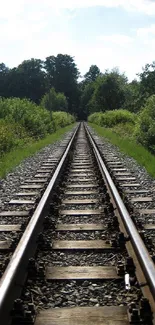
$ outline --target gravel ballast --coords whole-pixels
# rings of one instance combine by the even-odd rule
[[[83,306],[125,305],[130,302],[137,301],[141,293],[139,288],[135,285],[131,290],[129,294],[125,288],[124,278],[109,281],[103,280],[84,280],[78,281],[74,280],[68,281],[48,281],[44,278],[40,279],[28,279],[27,287],[23,295],[24,303],[34,301],[37,311],[43,308]],[[48,263],[55,266],[82,265],[117,265],[117,262],[124,262],[127,254],[123,251],[117,255],[113,252],[106,253],[106,252],[100,254],[88,252],[77,252],[73,253],[69,251],[67,253],[56,251],[52,256],[50,250],[44,251],[44,247],[39,252],[36,261]],[[60,143],[47,147],[33,157],[28,159],[17,168],[14,173],[9,174],[6,180],[2,181],[3,185],[2,196],[2,205],[7,202],[5,196],[8,190],[11,200],[12,196],[12,191],[16,192],[21,181],[24,182],[23,177],[32,177],[41,165],[39,159],[44,160],[50,155],[52,150],[54,156],[59,149]],[[155,181],[147,174],[145,170],[141,167],[132,159],[121,154],[117,148],[99,137],[94,136],[104,153],[105,151],[111,155],[117,157],[119,161],[122,161],[123,166],[132,171],[132,176],[136,176],[136,181],[141,183],[143,188],[150,190],[155,187]],[[95,223],[108,222],[111,217],[107,219],[105,211],[99,216],[88,216],[76,217],[63,215],[59,215],[57,223]],[[85,232],[85,235],[80,233],[69,233],[61,234],[57,233],[58,239],[72,239],[76,240],[87,239],[107,239],[107,235],[112,238],[110,231],[105,234],[103,229],[102,233],[98,232]],[[69,205],[63,209],[69,209],[101,209],[104,207],[99,200],[98,204],[93,205],[88,205],[84,207],[81,205],[75,206]],[[134,203],[133,206],[138,209],[142,206],[144,208],[155,208],[154,199],[151,203],[139,204]],[[56,235],[55,231],[51,230],[50,238],[51,242]],[[16,179],[15,190],[13,186],[13,181],[17,176],[18,182]],[[47,241],[50,230],[48,229],[45,233]],[[130,194],[125,196],[130,200]],[[42,153],[41,157],[37,156]]]
[[[30,179],[35,175],[37,171],[41,166],[43,162],[44,161],[48,159],[48,157],[52,155],[54,159],[55,157],[57,160],[60,156],[62,152],[64,143],[68,140],[69,140],[72,134],[73,134],[73,130],[68,132],[64,135],[63,140],[58,141],[53,144],[47,146],[39,151],[39,152],[32,156],[23,160],[20,165],[17,166],[12,172],[8,173],[5,179],[0,179],[0,210],[4,209],[4,206],[12,199],[13,195],[17,192],[21,192],[22,190],[19,191],[19,186],[23,183],[29,178]]]

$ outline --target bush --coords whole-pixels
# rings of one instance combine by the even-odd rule
[[[42,138],[48,133],[52,133],[54,130],[54,125],[51,119],[50,114],[47,110],[26,99],[13,98],[9,99],[4,99],[0,98],[0,118],[2,118],[10,122],[11,123],[19,123],[28,132],[30,136],[32,136],[36,138]]]
[[[136,115],[126,110],[118,109],[120,110],[107,111],[104,113],[96,113],[92,114],[88,117],[88,121],[92,123],[94,123],[100,126],[109,127],[109,128],[121,123],[125,123],[129,122],[134,124],[135,123]]]
[[[52,118],[54,122],[56,130],[57,129],[58,129],[62,127],[64,127],[70,124],[75,122],[75,118],[70,114],[65,112],[53,112],[52,114]]]
[[[11,129],[10,131],[10,125],[5,122],[4,120],[0,120],[0,153],[2,156],[3,152],[5,152],[9,151],[14,145],[14,141],[15,141],[13,132],[12,131]]]
[[[11,150],[11,149],[20,145],[22,145],[21,146],[29,141],[30,143],[30,139],[26,133],[24,128],[22,128],[19,124],[15,123],[10,123],[5,120],[1,119],[0,122],[0,155],[1,155],[5,152],[7,152]]]
[[[51,113],[44,108],[40,106],[38,106],[34,103],[26,99],[12,98],[8,99],[4,99],[0,98],[0,155],[11,150],[12,149],[26,144],[32,141],[37,140],[44,137],[48,134],[52,134],[55,130],[68,125],[75,121],[74,117],[67,113],[63,112],[57,112]]]
[[[140,113],[139,116],[136,126],[135,133],[135,135],[138,141],[139,142],[146,147],[153,153],[155,153],[155,95],[151,95],[147,100],[145,104],[145,106]]]

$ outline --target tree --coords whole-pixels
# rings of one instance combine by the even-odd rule
[[[95,81],[97,77],[101,75],[100,69],[95,65],[91,65],[88,72],[84,75],[85,81],[86,83],[90,82],[94,82]]]
[[[43,61],[39,59],[32,59],[30,60],[26,60],[24,61],[18,66],[17,71],[20,81],[20,88],[19,86],[20,96],[18,97],[26,97],[32,100],[38,104],[40,100],[46,91],[47,87],[46,80],[46,75],[44,71],[43,70]]]
[[[80,111],[79,113],[81,117],[81,119],[84,119],[85,120],[90,113],[91,111],[91,99],[92,99],[95,88],[95,83],[93,82],[88,83],[86,86],[85,86],[83,91],[81,95],[80,106]]]
[[[43,96],[47,89],[47,80],[45,72],[43,70],[43,63],[41,60],[37,59],[30,59],[32,60],[27,60],[22,62],[17,68],[10,69],[7,73],[7,75],[5,79],[6,83],[5,84],[6,88],[5,91],[5,97],[12,97],[27,98],[37,103],[39,103],[40,100],[42,96]]]
[[[124,103],[122,107],[124,109],[126,109],[132,112],[138,112],[143,104],[143,100],[142,96],[140,92],[140,82],[136,80],[133,80],[132,82],[126,85],[125,90],[125,99]]]
[[[9,72],[9,68],[7,67],[6,66],[4,63],[0,63],[0,96],[5,97],[6,97],[7,93],[7,76]]]
[[[118,70],[114,68],[111,72],[107,71],[100,77],[97,78],[95,84],[95,88],[93,96],[90,103],[92,112],[97,111],[101,111],[112,110],[121,108],[125,100],[125,87],[127,83],[127,79],[125,75],[124,74],[120,74]]]
[[[68,103],[66,98],[64,94],[62,93],[58,93],[57,96],[58,110],[61,111],[66,111],[67,113],[68,109]]]
[[[68,101],[69,108],[69,112],[73,113],[77,110],[78,102],[78,95],[79,97],[78,89],[77,80],[79,76],[79,72],[73,58],[72,57],[68,55],[58,54],[56,57],[54,56],[47,57],[44,64],[44,67],[46,71],[48,80],[48,84],[49,88],[54,87],[57,92],[65,93],[64,94]]]
[[[146,64],[144,68],[142,73],[138,74],[140,78],[140,91],[144,98],[148,97],[147,98],[152,95],[155,94],[155,61],[153,61],[152,64]]]
[[[55,89],[53,88],[51,88],[49,92],[44,95],[41,101],[41,106],[42,106],[51,112],[54,111],[67,111],[68,105],[67,100],[64,94],[60,93],[56,93]]]
[[[7,67],[6,66],[4,63],[0,63],[0,75],[6,76],[9,71],[9,68]]]
[[[155,154],[155,95],[151,95],[146,101],[144,106],[139,115],[135,134],[137,138],[138,141],[144,146],[148,148],[151,152]]]
[[[97,78],[97,77],[101,75],[101,73],[99,69],[96,65],[91,65],[88,72],[84,75],[84,79],[79,83],[80,97],[79,113],[78,114],[81,120],[82,119],[86,120],[91,111],[91,101],[95,88],[95,81]]]

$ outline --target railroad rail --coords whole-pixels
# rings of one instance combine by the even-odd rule
[[[104,161],[100,149],[87,125],[82,123],[78,125],[61,158],[40,200],[32,214],[28,224],[20,240],[0,281],[0,317],[2,324],[22,324],[49,325],[74,324],[78,325],[91,324],[112,324],[126,325],[130,323],[135,324],[154,324],[155,300],[155,267],[149,252],[117,189]],[[122,171],[122,166],[112,157],[110,162],[113,167],[125,181],[129,173]],[[36,179],[44,179],[51,163],[49,160],[31,185],[37,187]],[[26,215],[27,211],[19,210],[15,213],[11,210],[1,214],[5,215],[20,214]],[[115,289],[113,296],[105,294],[106,288],[112,284]],[[119,289],[125,301],[116,299]],[[133,191],[137,184],[133,183]],[[17,299],[21,294],[22,300]],[[42,295],[38,299],[39,291]],[[28,206],[31,200],[27,200]]]

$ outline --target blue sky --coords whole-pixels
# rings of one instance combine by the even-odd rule
[[[1,46],[0,55],[0,62],[4,62],[7,66],[12,67],[16,66],[21,63],[24,59],[29,59],[33,57],[43,59],[48,56],[60,53],[67,54],[74,56],[77,65],[82,75],[87,72],[91,64],[96,64],[103,73],[105,69],[110,69],[117,67],[128,76],[129,80],[135,78],[137,73],[142,71],[142,66],[155,60],[155,1],[147,0],[44,0],[5,0],[1,2],[0,21],[0,42]]]

